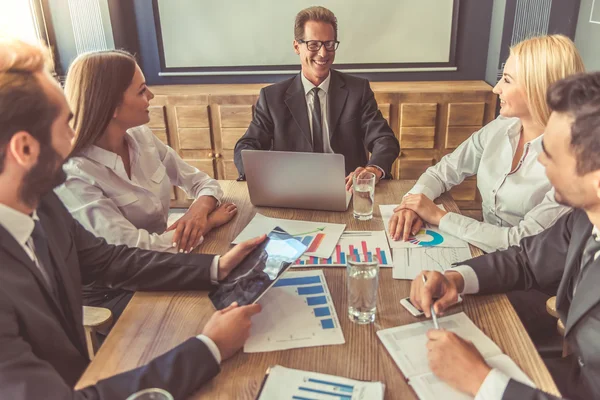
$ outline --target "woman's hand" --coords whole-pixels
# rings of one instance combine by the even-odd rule
[[[199,244],[201,239],[206,232],[208,223],[208,216],[214,209],[217,203],[216,199],[210,196],[202,196],[196,200],[184,215],[173,224],[167,228],[167,231],[175,230],[173,241],[173,246],[177,247],[177,251],[186,253],[190,252]]]
[[[447,214],[447,212],[439,207],[431,200],[426,196],[422,194],[414,194],[405,196],[401,204],[393,210],[396,212],[407,209],[415,212],[424,221],[433,225],[439,225],[441,218]]]

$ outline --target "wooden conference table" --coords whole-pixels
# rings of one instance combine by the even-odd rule
[[[255,399],[267,367],[278,364],[287,367],[341,376],[354,379],[385,382],[386,388],[385,399],[416,399],[415,395],[388,353],[376,336],[376,330],[412,323],[418,321],[399,304],[400,299],[409,295],[410,281],[393,280],[391,268],[382,268],[378,297],[376,323],[364,326],[352,323],[347,317],[346,272],[344,268],[329,268],[324,271],[346,341],[343,345],[324,346],[265,353],[247,354],[240,352],[222,364],[222,372],[190,398],[231,399]],[[103,378],[141,366],[191,337],[201,333],[203,326],[214,311],[206,292],[137,292],[78,383],[79,389]],[[345,212],[332,212],[255,207],[250,203],[246,182],[220,181],[225,193],[225,199],[238,205],[238,214],[230,223],[209,234],[201,248],[201,252],[223,254],[230,248],[230,243],[252,218],[256,212],[273,217],[347,224],[347,230],[383,230],[383,225],[378,204],[395,204],[412,187],[413,181],[383,181],[376,187],[374,216],[371,221],[358,221],[353,218],[351,208]],[[462,310],[508,355],[513,359],[536,384],[539,388],[558,395],[557,387],[505,295],[486,296],[467,296],[462,304],[455,308],[457,312]],[[443,195],[441,201],[449,211],[459,212],[451,196]],[[474,256],[481,254],[480,249],[472,248]]]

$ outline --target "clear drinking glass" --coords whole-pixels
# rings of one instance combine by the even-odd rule
[[[366,324],[373,323],[375,319],[377,298],[378,285],[379,265],[377,259],[363,254],[348,256],[347,267],[348,315],[351,321],[361,324]]]
[[[149,388],[130,395],[126,400],[174,400],[173,396],[168,392],[162,389],[158,388]]]
[[[365,171],[358,175],[353,175],[353,214],[355,219],[362,220],[369,220],[373,218],[374,194],[376,177],[373,173]]]

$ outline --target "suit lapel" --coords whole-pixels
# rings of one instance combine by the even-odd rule
[[[569,253],[566,262],[565,271],[557,292],[557,309],[561,315],[566,316],[570,306],[569,299],[568,301],[569,295],[568,291],[572,288],[570,284],[572,277],[579,272],[579,264],[581,261],[581,257],[588,237],[591,231],[591,226],[589,230],[590,231],[581,229],[581,237],[572,238],[573,249]]]
[[[331,70],[331,79],[328,98],[329,104],[329,129],[330,143],[332,138],[336,131],[337,125],[348,96],[348,91],[345,87],[345,83],[342,77],[336,72],[338,71]]]
[[[312,137],[310,129],[306,98],[300,75],[298,74],[286,91],[285,102],[293,117],[308,142],[311,149],[312,149]]]
[[[573,327],[590,309],[600,302],[600,292],[597,287],[600,280],[600,258],[599,258],[586,267],[583,271],[583,274],[577,286],[576,291],[570,306],[565,328],[565,336],[567,336]]]

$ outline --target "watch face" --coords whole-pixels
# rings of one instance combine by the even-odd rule
[[[248,255],[209,296],[216,309],[222,309],[228,307],[231,303],[236,302],[241,306],[251,304],[257,301],[306,250],[307,246],[277,226],[267,236],[264,242]]]

